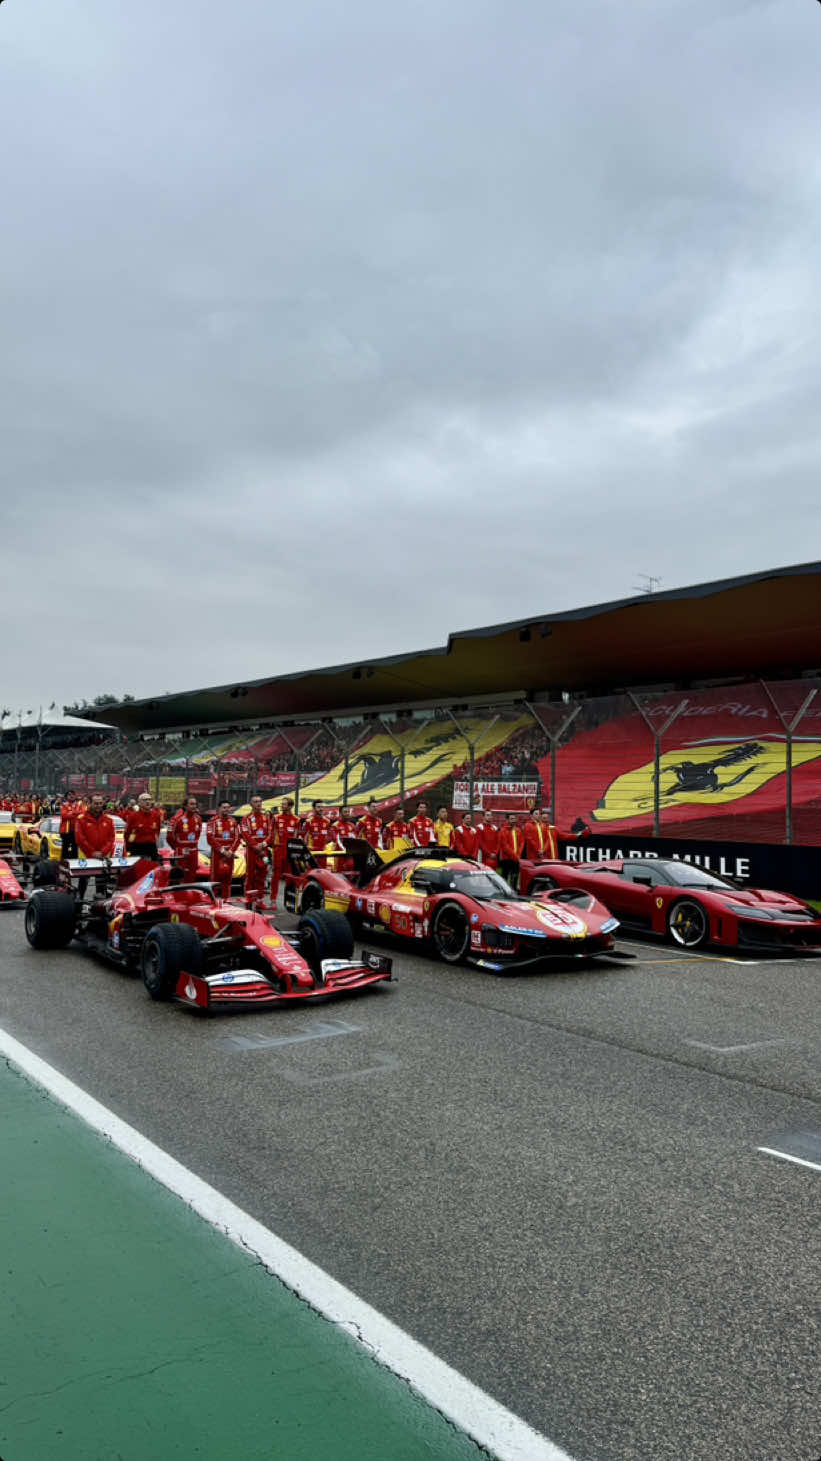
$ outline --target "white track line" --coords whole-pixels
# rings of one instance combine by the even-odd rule
[[[814,1162],[808,1159],[798,1157],[794,1155],[775,1149],[764,1147],[756,1148],[760,1153],[769,1155],[815,1171],[821,1172],[821,1163]]]
[[[534,1430],[337,1281],[134,1129],[1,1028],[0,1053],[183,1201],[230,1240],[251,1254],[309,1305],[358,1341],[375,1360],[405,1380],[418,1394],[499,1461],[573,1461],[566,1452]]]

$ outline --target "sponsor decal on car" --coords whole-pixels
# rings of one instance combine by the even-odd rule
[[[655,906],[659,909],[663,907],[663,901],[664,901],[662,897],[656,897],[655,902]]]
[[[581,919],[563,909],[535,905],[531,905],[534,909],[538,921],[555,932],[571,937],[583,937],[588,932],[587,927]]]
[[[267,947],[280,947],[283,941],[282,937],[279,935],[269,935],[261,939],[261,945]]]
[[[387,905],[381,905],[379,911],[379,916],[382,922],[389,925],[391,918],[391,908]]]
[[[471,931],[471,945],[476,948],[480,948],[482,943],[482,935],[480,930],[475,929]]]

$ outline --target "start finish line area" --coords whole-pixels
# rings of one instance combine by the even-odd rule
[[[336,1461],[466,1461],[486,1454],[333,1323],[324,1319],[244,1251],[7,1061],[0,1068],[0,1154],[5,1199],[0,1222],[3,1279],[0,1313],[0,1453],[4,1461],[192,1461],[332,1458]]]

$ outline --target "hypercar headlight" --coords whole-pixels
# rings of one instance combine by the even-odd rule
[[[782,916],[771,911],[751,906],[739,905],[732,903],[727,903],[726,908],[736,914],[737,916],[749,919],[756,919],[762,921],[771,921]]]
[[[611,917],[602,924],[601,929],[602,934],[611,932],[619,926],[619,920],[614,917]]]

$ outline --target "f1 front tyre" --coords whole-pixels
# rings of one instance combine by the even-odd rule
[[[354,943],[352,929],[346,917],[338,912],[320,908],[312,910],[300,919],[298,927],[300,938],[300,952],[317,979],[322,979],[322,960],[327,958],[350,959],[353,954]]]
[[[199,936],[194,929],[184,924],[158,924],[149,931],[143,943],[140,955],[140,970],[144,985],[152,999],[165,1000],[172,999],[180,974],[184,972],[198,976],[202,967],[202,948]]]

